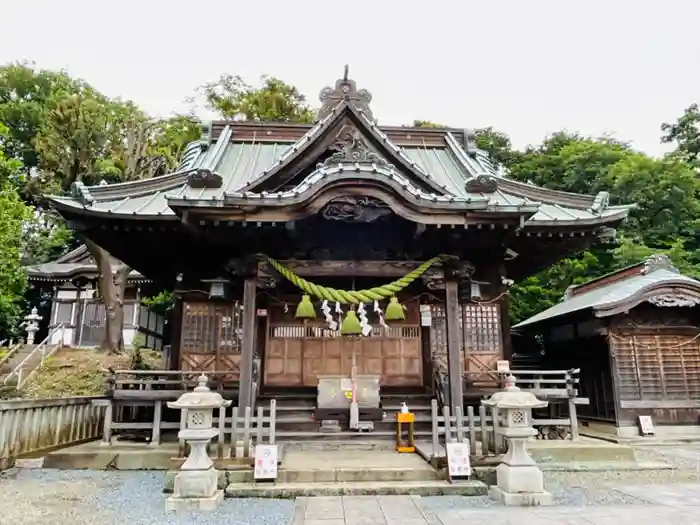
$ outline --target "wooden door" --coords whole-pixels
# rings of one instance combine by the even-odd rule
[[[289,308],[286,313],[280,308],[271,308],[268,317],[269,322],[264,381],[267,386],[317,386],[319,375],[350,375],[354,356],[358,374],[377,374],[381,376],[380,384],[396,386],[419,386],[423,384],[418,301],[408,304],[406,320],[392,325],[388,330],[380,326],[372,312],[368,317],[373,329],[368,337],[343,337],[329,329],[323,320],[317,319],[304,324],[295,319]]]
[[[240,305],[236,303],[192,302],[185,302],[183,308],[182,329],[180,351],[180,369],[202,372],[229,372],[220,378],[226,381],[233,381],[238,380],[240,373],[239,368],[241,359],[242,337],[242,313]]]
[[[96,302],[88,302],[84,303],[84,312],[80,329],[79,340],[79,346],[87,347],[94,346],[99,346],[102,342],[104,338],[106,329],[106,312],[104,304]]]
[[[500,318],[500,309],[498,303],[482,304],[471,303],[461,305],[461,317],[463,356],[462,361],[467,383],[474,387],[491,387],[501,385],[496,369],[496,362],[502,358],[503,352],[503,341]]]

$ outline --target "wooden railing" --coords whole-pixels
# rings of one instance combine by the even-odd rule
[[[4,378],[3,384],[7,385],[11,378],[16,377],[16,386],[18,389],[44,364],[45,360],[55,353],[63,344],[65,331],[65,324],[61,323],[52,329],[46,337]],[[61,333],[60,343],[56,345],[50,346],[49,344],[54,334],[60,331]]]
[[[272,399],[267,408],[259,405],[255,411],[248,407],[242,408],[234,406],[219,409],[215,414],[214,425],[219,431],[218,435],[210,446],[210,455],[213,460],[249,463],[255,457],[255,444],[275,444],[276,414],[276,400]],[[180,440],[178,451],[178,458],[184,458],[187,452],[184,441]],[[182,410],[180,428],[184,428],[187,416],[187,410]]]
[[[99,397],[76,397],[38,400],[17,400],[0,402],[0,469],[9,468],[17,457],[42,453],[63,446],[75,444],[98,438],[104,413],[103,408],[92,403]]]

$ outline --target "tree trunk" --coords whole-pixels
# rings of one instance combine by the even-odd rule
[[[117,267],[112,267],[110,254],[105,250],[86,238],[85,243],[96,262],[99,275],[98,279],[99,295],[105,307],[106,320],[105,333],[99,349],[108,353],[118,353],[124,350],[123,332],[124,324],[124,298],[127,279],[131,268],[121,262]]]

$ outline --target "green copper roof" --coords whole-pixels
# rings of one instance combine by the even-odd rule
[[[675,267],[663,256],[653,256],[644,262],[629,268],[638,268],[639,272],[634,275],[586,289],[597,281],[601,281],[605,278],[600,278],[585,284],[570,288],[566,295],[560,303],[514,326],[515,329],[522,328],[532,329],[539,323],[584,310],[591,310],[596,316],[601,317],[615,313],[612,309],[616,306],[632,300],[641,293],[658,288],[683,288],[700,292],[700,282],[687,276],[681,275]],[[629,270],[627,268],[604,277],[608,278]]]
[[[244,202],[256,202],[281,206],[302,201],[334,180],[358,178],[389,184],[400,195],[424,208],[443,208],[458,212],[480,211],[498,213],[518,213],[526,219],[524,226],[573,225],[602,225],[622,220],[627,216],[630,206],[608,206],[609,196],[603,192],[595,197],[548,190],[510,180],[494,168],[486,154],[467,141],[461,143],[450,130],[435,130],[433,136],[440,139],[436,142],[397,146],[373,118],[368,106],[372,96],[365,90],[357,90],[354,82],[346,78],[338,81],[335,89],[325,88],[321,95],[320,120],[296,140],[270,140],[264,126],[243,138],[236,137],[237,123],[226,123],[213,143],[203,140],[192,143],[186,149],[175,173],[153,179],[110,185],[87,187],[79,183],[74,186],[71,196],[56,196],[51,199],[57,208],[87,214],[116,217],[178,219],[177,208],[202,207],[225,207]],[[281,186],[275,177],[282,176],[300,159],[321,153],[316,145],[331,133],[345,140],[335,154],[328,158],[292,189],[272,190]]]

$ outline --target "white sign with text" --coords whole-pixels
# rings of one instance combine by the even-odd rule
[[[468,443],[451,442],[446,444],[446,452],[448,465],[449,479],[467,477],[471,475],[472,471],[470,463],[469,450]]]
[[[278,445],[256,445],[255,450],[255,461],[254,476],[255,480],[275,480],[277,476],[278,458]]]

